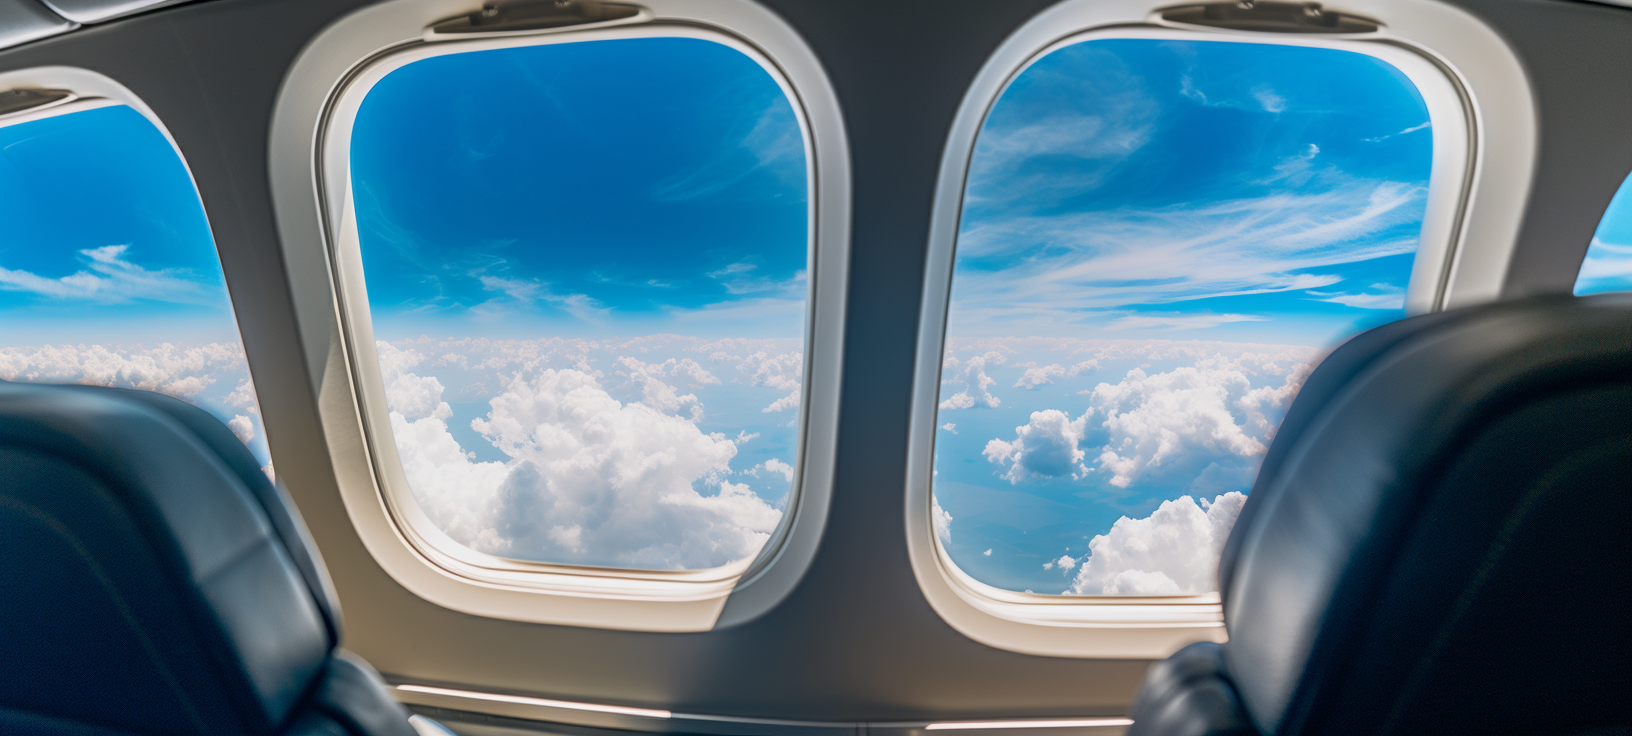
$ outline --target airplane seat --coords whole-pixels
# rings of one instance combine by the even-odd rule
[[[156,734],[263,734],[285,736],[411,736],[447,733],[438,725],[410,714],[390,697],[378,674],[363,661],[339,649],[340,622],[331,584],[297,512],[230,430],[206,412],[181,401],[153,393],[94,387],[0,383],[0,733],[81,736]]]
[[[1312,373],[1287,415],[1228,543],[1219,570],[1228,643],[1195,643],[1152,667],[1133,707],[1130,736],[1273,734],[1602,734],[1632,732],[1632,639],[1626,631],[1632,536],[1632,294],[1537,297],[1412,318],[1362,334],[1335,351]]]

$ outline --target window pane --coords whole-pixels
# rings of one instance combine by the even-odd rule
[[[259,412],[211,233],[190,175],[169,141],[143,115],[128,106],[114,105],[0,126],[0,219],[7,231],[0,243],[0,379],[91,384],[153,390],[194,402],[222,418],[271,472]]]
[[[1632,177],[1629,177],[1621,186],[1611,201],[1594,235],[1578,276],[1575,288],[1576,295],[1632,290]]]
[[[652,569],[704,569],[750,558],[765,544],[786,507],[797,464],[809,244],[805,140],[795,111],[777,83],[756,61],[725,45],[691,38],[633,38],[468,52],[416,61],[388,75],[369,92],[357,114],[351,144],[353,186],[363,263],[392,431],[412,494],[431,520],[458,543],[489,554],[535,561]]]
[[[975,141],[957,247],[940,392],[934,483],[936,532],[955,563],[982,582],[1013,590],[1091,595],[1197,594],[1215,590],[1217,557],[1279,420],[1313,365],[1332,345],[1357,331],[1403,317],[1403,299],[1425,210],[1432,149],[1427,108],[1413,85],[1397,69],[1372,57],[1340,50],[1231,42],[1106,39],[1060,47],[1021,72],[995,104]]]

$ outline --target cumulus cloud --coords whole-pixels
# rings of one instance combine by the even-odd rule
[[[746,382],[751,385],[762,386],[789,392],[764,408],[762,413],[772,413],[798,407],[801,400],[803,353],[791,352],[774,354],[758,350],[744,358],[736,368],[746,376]]]
[[[1029,424],[1016,427],[1016,436],[1014,440],[991,439],[982,452],[989,462],[1007,468],[1001,476],[1014,483],[1033,477],[1070,477],[1077,480],[1088,474],[1089,470],[1083,463],[1085,452],[1078,446],[1084,435],[1085,416],[1072,421],[1063,411],[1049,409],[1031,413]]]
[[[1317,351],[1297,347],[1236,345],[1200,342],[1051,340],[1055,355],[1089,352],[1098,356],[1060,372],[1097,369],[1104,360],[1128,361],[1138,365],[1116,382],[1102,382],[1077,394],[1087,398],[1079,413],[1071,407],[1035,410],[1013,435],[989,439],[981,452],[998,476],[1014,484],[1051,479],[1083,480],[1091,475],[1109,492],[1147,482],[1196,492],[1233,490],[1270,442],[1279,419],[1319,357]],[[974,341],[960,349],[1038,353],[1025,338],[993,338]],[[1176,363],[1180,365],[1164,372],[1150,366]],[[1068,360],[1043,367],[1070,365]]]
[[[1093,421],[1109,435],[1094,460],[1098,466],[1110,474],[1110,484],[1124,488],[1145,476],[1179,460],[1228,456],[1249,457],[1263,453],[1273,428],[1265,412],[1270,406],[1283,406],[1295,395],[1309,369],[1305,363],[1294,367],[1279,386],[1254,387],[1239,361],[1209,357],[1189,366],[1151,375],[1136,367],[1118,384],[1101,383],[1087,393]]]
[[[1186,595],[1215,591],[1218,556],[1247,496],[1232,492],[1199,501],[1187,495],[1162,503],[1150,516],[1140,519],[1121,517],[1106,534],[1096,535],[1089,543],[1089,551],[1067,592],[1078,595]]]
[[[397,448],[412,491],[432,521],[457,542],[493,554],[558,562],[675,569],[711,568],[753,556],[766,541],[783,513],[743,485],[727,481],[737,442],[722,434],[701,432],[690,410],[696,399],[642,389],[641,400],[625,402],[612,397],[595,375],[576,369],[534,367],[517,372],[489,402],[490,411],[470,426],[507,457],[503,461],[478,462],[454,438],[446,425],[452,414],[439,379],[413,372],[427,359],[419,351],[377,344]],[[678,361],[667,369],[633,361],[621,366],[654,382],[656,373],[706,382],[702,374]],[[790,476],[792,468],[778,460],[762,467]]]
[[[937,499],[932,498],[932,523],[936,536],[943,545],[950,545],[951,527],[953,517],[940,506]]]
[[[765,462],[754,466],[743,473],[758,478],[761,470],[781,475],[791,484],[795,472],[793,467],[777,458],[771,458]]]
[[[939,427],[944,430],[952,433],[957,435],[956,424],[954,423],[945,423]]]
[[[1097,358],[1085,361],[1079,362],[1073,365],[1067,370],[1066,377],[1073,378],[1081,374],[1089,371],[1096,370],[1100,367],[1100,362]]]
[[[1038,367],[1029,367],[1013,387],[1027,389],[1035,389],[1042,385],[1053,383],[1053,378],[1064,378],[1067,372],[1065,367],[1056,363]]]
[[[194,397],[209,387],[228,371],[243,371],[245,365],[241,347],[235,343],[213,343],[189,346],[164,343],[157,345],[119,346],[89,345],[56,345],[0,348],[0,379],[68,383],[134,388],[158,392],[184,399]]]
[[[989,408],[996,408],[1001,405],[1001,399],[991,393],[990,388],[997,382],[986,373],[989,365],[1000,365],[1006,362],[1006,357],[998,351],[989,351],[983,354],[970,357],[960,363],[957,359],[949,356],[943,365],[943,377],[943,386],[949,384],[963,384],[965,388],[940,402],[940,409],[960,409],[971,408],[978,402]]]
[[[720,383],[717,379],[689,358],[677,363],[673,358],[662,364],[648,364],[630,357],[620,357],[618,362],[629,370],[625,373],[631,384],[639,386],[643,403],[664,412],[675,413],[684,407],[694,423],[703,419],[702,404],[695,394],[680,395],[674,386],[662,381],[657,377],[677,374],[689,378],[695,383]]]
[[[234,434],[242,442],[246,444],[250,442],[255,436],[254,426],[249,417],[240,414],[235,416],[226,423]]]
[[[1063,555],[1057,559],[1050,560],[1043,565],[1044,570],[1059,568],[1063,571],[1070,571],[1076,567],[1078,560],[1068,555]]]

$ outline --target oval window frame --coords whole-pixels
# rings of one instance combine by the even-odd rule
[[[839,367],[842,363],[842,312],[848,268],[849,160],[834,93],[813,53],[782,19],[745,0],[724,3],[666,0],[645,3],[644,22],[584,29],[566,28],[465,38],[435,36],[424,29],[473,8],[454,0],[398,0],[355,11],[318,34],[291,67],[275,110],[270,151],[274,203],[297,297],[297,313],[336,479],[353,527],[372,558],[397,582],[425,600],[465,613],[519,621],[641,631],[702,631],[752,620],[780,601],[804,573],[825,524],[836,440]],[[458,545],[434,526],[412,499],[390,436],[350,199],[348,134],[358,107],[374,82],[407,63],[434,56],[498,48],[648,37],[696,38],[724,44],[758,62],[786,93],[804,132],[809,192],[809,283],[804,340],[805,371],[797,479],[777,530],[755,559],[698,571],[636,570],[534,562],[489,556]]]
[[[1429,0],[1376,0],[1327,5],[1328,9],[1382,20],[1384,27],[1373,34],[1311,35],[1215,29],[1168,23],[1158,13],[1173,3],[1147,0],[1110,7],[1092,0],[1066,0],[1034,16],[995,51],[967,91],[947,141],[938,182],[923,289],[910,422],[905,497],[909,555],[917,582],[937,614],[960,633],[989,646],[1039,656],[1090,658],[1161,658],[1192,641],[1226,639],[1218,593],[1184,596],[1055,596],[1008,591],[976,580],[953,563],[934,532],[932,484],[942,356],[964,189],[977,135],[1001,94],[1030,64],[1062,46],[1099,39],[1136,38],[1292,45],[1353,51],[1380,58],[1411,78],[1429,107],[1435,139],[1427,212],[1406,298],[1407,313],[1417,314],[1496,298],[1515,243],[1534,168],[1536,137],[1533,92],[1514,54],[1493,30],[1459,9]]]

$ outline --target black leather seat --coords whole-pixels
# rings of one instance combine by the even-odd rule
[[[1603,734],[1632,732],[1632,637],[1628,631],[1632,554],[1632,294],[1582,298],[1541,297],[1408,319],[1364,333],[1339,348],[1311,375],[1281,427],[1224,553],[1219,571],[1228,643],[1191,645],[1152,668],[1134,706],[1132,736],[1187,736],[1205,734]]]
[[[129,390],[0,382],[0,733],[90,736],[118,734],[314,734],[360,736],[411,736],[441,728],[409,714],[390,697],[376,672],[359,659],[337,649],[340,623],[332,589],[298,514],[230,430],[204,411],[166,396]]]

